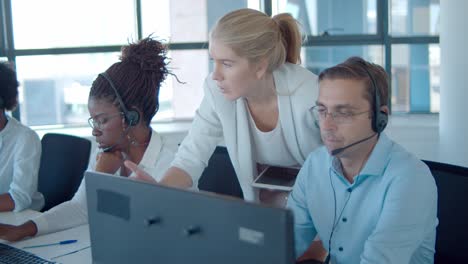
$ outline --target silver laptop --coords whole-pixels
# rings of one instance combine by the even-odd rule
[[[111,175],[92,172],[85,172],[93,263],[170,263],[179,264],[196,263],[257,264],[268,263],[289,264],[294,263],[293,217],[289,210],[264,206],[229,197],[206,193],[183,190],[145,183]]]

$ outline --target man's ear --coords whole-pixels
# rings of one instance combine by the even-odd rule
[[[381,112],[385,112],[388,116],[390,113],[390,111],[387,105],[383,105],[385,106],[381,106],[380,109]]]

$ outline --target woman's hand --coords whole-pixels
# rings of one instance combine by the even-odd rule
[[[133,179],[151,183],[155,184],[159,184],[167,186],[185,189],[191,187],[193,183],[191,178],[186,172],[181,169],[174,167],[169,168],[162,179],[158,182],[149,174],[140,168],[134,163],[128,160],[127,159],[124,163],[127,168],[131,170],[135,174],[129,177]]]
[[[109,174],[113,174],[123,165],[124,159],[122,154],[119,150],[114,152],[105,152],[99,153],[96,157],[96,166],[95,170],[98,172],[108,173]]]
[[[33,221],[29,221],[19,226],[4,224],[0,224],[0,239],[6,240],[12,242],[20,240],[26,237],[33,236],[37,233],[37,228]]]
[[[126,160],[123,164],[135,174],[129,177],[129,178],[146,182],[157,184],[158,182],[149,174],[143,170],[139,168],[138,168],[137,164],[129,160]]]

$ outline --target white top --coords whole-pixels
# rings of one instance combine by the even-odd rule
[[[257,175],[256,163],[252,149],[252,141],[249,123],[249,113],[243,98],[232,101],[225,98],[220,89],[209,75],[205,80],[204,87],[204,98],[195,115],[190,131],[180,146],[172,165],[185,171],[191,176],[196,188],[199,179],[217,145],[224,141],[244,195],[244,199],[250,201],[258,200],[258,191],[253,188],[251,184]],[[298,65],[286,63],[273,72],[274,79],[278,96],[279,117],[284,135],[286,147],[293,157],[297,164],[302,165],[310,152],[321,144],[320,133],[309,110],[315,103],[318,96],[318,90],[317,75]]]
[[[250,125],[252,129],[252,133],[253,141],[255,147],[254,152],[255,159],[257,163],[262,164],[276,166],[280,166],[285,167],[298,165],[294,158],[286,147],[286,143],[283,131],[281,127],[279,118],[276,126],[273,130],[265,132],[259,130],[254,121],[250,113]]]
[[[37,193],[38,175],[41,153],[41,143],[39,137],[33,130],[28,127],[23,125],[14,118],[6,116],[8,121],[6,125],[0,132],[0,194],[9,193],[14,201],[15,205],[14,211],[17,212],[25,209],[33,205],[34,209],[40,209],[44,203],[43,196]]]
[[[86,190],[85,185],[85,179],[84,177],[77,191],[71,200],[63,203],[52,208],[33,220],[37,227],[38,232],[37,235],[59,231],[87,223],[88,219],[87,208]],[[175,150],[169,147],[162,137],[153,130],[149,144],[139,165],[139,167],[143,169],[151,175],[154,179],[159,180],[161,179],[168,168],[174,156]],[[94,170],[96,165],[96,157],[99,152],[99,148],[95,150],[90,160],[90,164],[87,170]],[[120,169],[114,174],[116,175],[120,175]]]

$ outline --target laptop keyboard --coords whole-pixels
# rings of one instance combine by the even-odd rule
[[[10,246],[2,243],[0,243],[0,264],[20,264],[18,263],[25,264],[45,264],[54,263],[56,262],[51,262],[43,259],[33,254],[23,250],[16,248]]]

